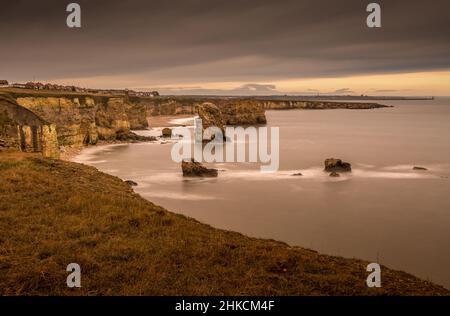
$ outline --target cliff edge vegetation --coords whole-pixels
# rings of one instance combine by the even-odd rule
[[[190,218],[172,213],[142,198],[120,179],[100,172],[93,167],[46,158],[38,154],[24,153],[1,153],[0,161],[0,295],[450,295],[449,291],[442,287],[419,279],[409,274],[382,267],[382,288],[367,288],[367,261],[323,255],[311,250],[290,246],[282,242],[252,238],[233,232],[216,229]],[[81,266],[81,288],[70,289],[66,285],[66,266],[73,261]]]

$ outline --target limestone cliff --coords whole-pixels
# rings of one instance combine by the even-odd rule
[[[247,125],[262,124],[266,124],[265,110],[261,102],[253,100],[226,100],[219,103],[219,105],[224,117],[226,125]]]
[[[265,110],[270,109],[370,109],[385,106],[374,103],[311,101],[304,101],[278,100],[259,98],[195,97],[131,97],[127,95],[107,95],[55,94],[24,90],[24,93],[12,93],[18,104],[30,110],[50,123],[55,124],[59,145],[65,146],[95,144],[99,139],[110,141],[127,139],[127,135],[132,135],[129,130],[138,129],[144,129],[148,127],[147,117],[160,115],[197,114],[199,107],[206,102],[213,104],[219,109],[223,125],[244,125],[266,124]]]
[[[12,99],[6,96],[0,95],[0,150],[17,150],[25,152],[42,152],[45,157],[59,158],[59,148],[57,139],[56,126],[47,122],[31,111],[19,105]]]
[[[95,124],[96,106],[94,99],[90,97],[58,97],[36,96],[25,96],[16,98],[17,103],[35,113],[47,121],[56,125],[59,145],[64,146],[87,144],[95,144],[98,139],[98,132]]]
[[[127,115],[125,103],[123,98],[115,97],[113,98],[105,98],[104,102],[101,102],[97,104],[95,119],[95,125],[97,129],[99,139],[106,140],[112,140],[116,139],[118,134],[128,133],[130,130],[130,123]]]
[[[377,108],[388,107],[377,103],[357,102],[347,102],[339,101],[341,102],[321,101],[294,101],[272,100],[260,100],[261,103],[264,109],[284,110],[295,109],[372,109]]]
[[[137,122],[144,112],[146,116],[170,115],[189,114],[196,115],[200,107],[203,103],[210,103],[215,105],[220,110],[224,125],[245,125],[266,124],[265,110],[262,103],[258,100],[229,98],[198,98],[176,97],[167,97],[163,98],[148,99],[140,98],[130,98],[130,103],[134,113],[139,113],[137,119],[135,115],[131,116],[129,111],[129,117],[133,117]],[[140,122],[138,126],[143,125]]]
[[[46,120],[56,125],[58,137],[58,141],[61,146],[80,146],[90,144],[95,144],[100,140],[105,140],[110,141],[118,139],[124,139],[123,135],[129,134],[132,126],[129,119],[128,114],[134,112],[134,107],[125,101],[125,97],[111,97],[91,96],[73,95],[59,96],[29,95],[29,96],[16,96],[17,103],[32,111],[42,117]],[[136,116],[143,123],[142,126],[146,128],[146,114],[137,112]],[[138,124],[133,121],[135,126]]]

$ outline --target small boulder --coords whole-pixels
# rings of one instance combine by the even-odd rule
[[[341,159],[329,158],[330,159],[326,159],[324,163],[325,167],[324,171],[331,172],[351,172],[351,164],[347,162],[343,162]]]
[[[131,180],[126,180],[125,183],[126,183],[131,187],[136,186],[139,184]]]
[[[192,177],[217,177],[218,175],[218,170],[216,169],[210,169],[203,166],[198,162],[193,159],[189,161],[183,160],[182,163],[182,168],[183,176]]]
[[[340,174],[334,171],[332,172],[331,172],[329,176],[332,177],[340,177]]]
[[[292,174],[292,176],[303,176],[303,174],[299,172],[297,173]]]
[[[162,131],[162,137],[169,138],[172,136],[172,130],[169,128],[164,128]]]
[[[416,166],[414,166],[413,169],[414,170],[427,171],[428,169],[424,167]]]

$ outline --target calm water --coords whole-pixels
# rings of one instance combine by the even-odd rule
[[[252,164],[226,164],[215,165],[222,170],[217,179],[183,179],[179,164],[172,162],[170,155],[171,144],[130,144],[87,149],[75,160],[92,165],[105,172],[140,183],[135,190],[146,198],[171,210],[190,216],[215,227],[237,231],[251,236],[277,239],[296,245],[315,249],[323,253],[366,259],[406,271],[450,288],[450,99],[440,99],[433,101],[396,101],[384,102],[396,107],[376,110],[267,111],[268,125],[280,127],[280,172],[268,175],[260,173],[258,167]],[[351,174],[334,180],[322,171],[324,158],[337,157],[351,162],[354,170]],[[414,165],[427,167],[430,171],[412,171]],[[293,172],[303,172],[303,177],[291,177]]]

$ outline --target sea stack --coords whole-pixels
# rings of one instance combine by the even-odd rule
[[[329,158],[324,161],[325,168],[323,169],[328,172],[351,172],[351,164],[347,162],[343,162],[341,159]]]
[[[182,168],[183,176],[188,177],[217,177],[218,175],[218,170],[216,169],[210,169],[205,167],[198,162],[193,159],[189,160],[183,160],[182,163]]]

